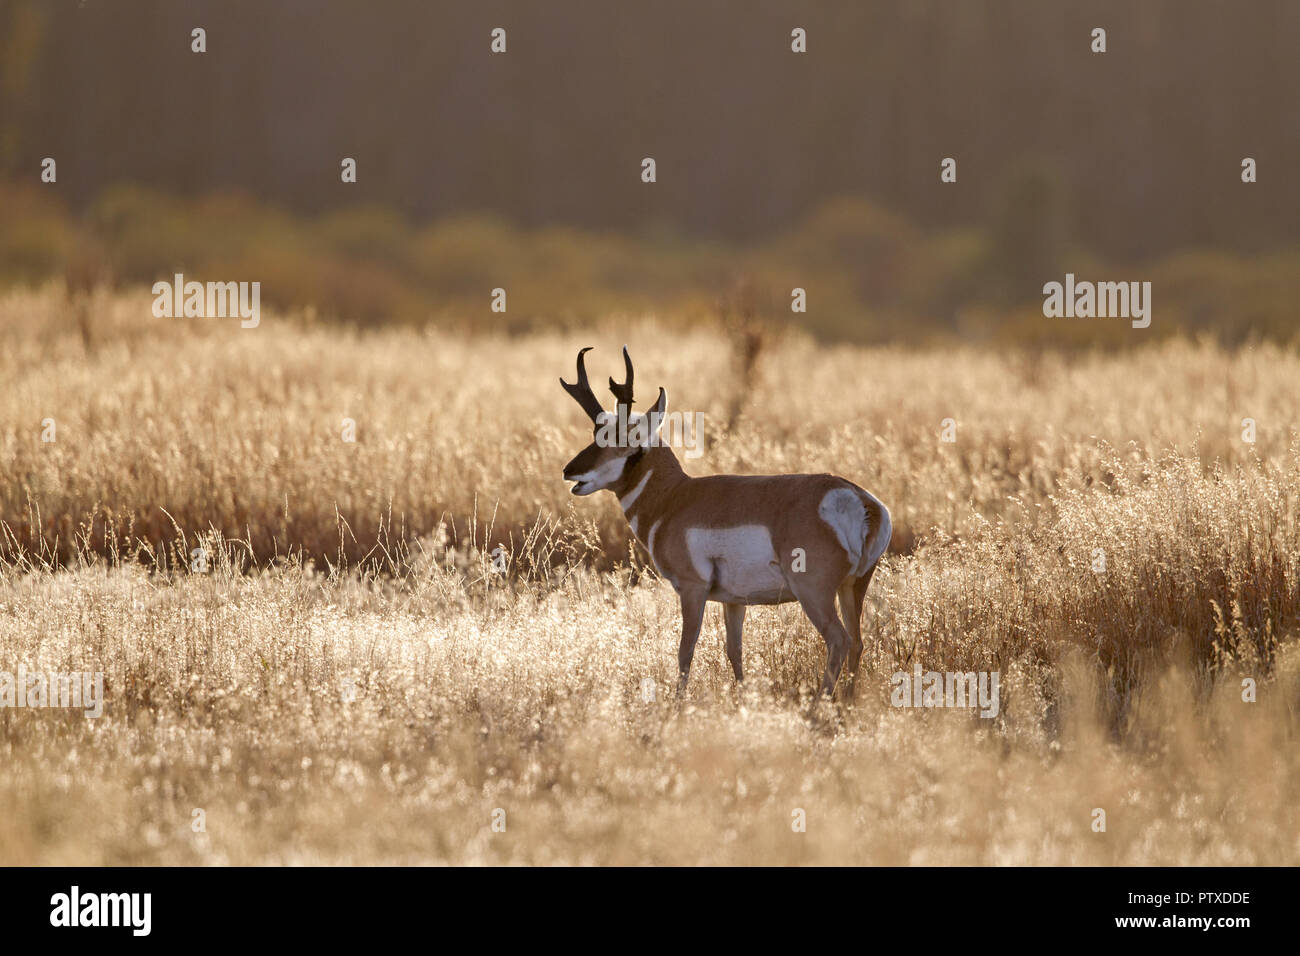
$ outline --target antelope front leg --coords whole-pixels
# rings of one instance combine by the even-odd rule
[[[682,614],[682,635],[679,650],[679,670],[678,697],[684,696],[694,652],[702,624],[706,601],[706,592],[702,590],[683,590],[680,594]]]

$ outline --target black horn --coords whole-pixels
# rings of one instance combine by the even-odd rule
[[[621,384],[617,383],[611,376],[609,380],[609,387],[619,405],[626,406],[630,414],[633,401],[633,366],[626,346],[623,346],[623,352],[626,380]]]
[[[584,359],[585,352],[591,350],[591,346],[580,350],[577,357],[577,384],[569,384],[561,378],[560,383],[594,422],[604,410],[600,402],[594,394],[589,382]]]

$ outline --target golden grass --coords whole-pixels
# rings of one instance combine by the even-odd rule
[[[709,328],[669,328],[646,321],[618,323],[582,335],[543,333],[516,338],[402,331],[362,334],[268,318],[258,329],[239,330],[236,321],[154,319],[147,293],[92,299],[79,311],[54,292],[7,295],[0,309],[7,347],[0,359],[0,447],[12,478],[0,486],[0,516],[22,549],[68,557],[81,534],[103,552],[106,534],[128,553],[140,545],[161,553],[181,529],[187,540],[214,527],[264,560],[295,547],[314,557],[361,559],[391,530],[398,537],[427,533],[446,517],[463,535],[472,514],[492,523],[492,543],[522,536],[541,514],[563,518],[567,537],[589,517],[612,552],[625,554],[629,535],[612,499],[573,505],[558,471],[591,435],[580,412],[558,386],[580,345],[599,343],[593,378],[619,369],[618,345],[630,343],[646,400],[663,384],[672,408],[703,413],[707,451],[690,471],[834,471],[875,491],[894,512],[896,551],[933,528],[964,535],[1015,507],[1021,520],[1036,520],[1054,493],[1110,479],[1105,441],[1122,457],[1175,450],[1230,466],[1286,457],[1300,404],[1300,356],[1272,345],[1234,352],[1179,341],[1114,357],[1007,354],[978,350],[822,349],[797,334],[770,337],[750,372],[742,372],[745,338]],[[1257,443],[1240,440],[1243,417],[1257,421]],[[55,419],[57,442],[40,443],[41,421]],[[341,441],[341,420],[357,421],[356,444]],[[948,417],[958,424],[955,444],[938,440]]]
[[[0,519],[8,529],[0,577],[0,670],[104,671],[109,709],[96,721],[62,710],[0,709],[0,863],[1294,863],[1300,860],[1300,656],[1294,639],[1299,608],[1295,354],[1270,347],[1234,352],[1180,341],[1105,357],[823,348],[797,336],[769,338],[746,376],[742,337],[640,321],[572,337],[544,333],[521,338],[399,331],[355,336],[267,315],[256,331],[218,320],[153,320],[147,294],[92,299],[80,327],[62,295],[49,290],[0,299],[5,391],[0,399]],[[673,405],[708,415],[710,447],[690,471],[834,470],[871,489],[890,505],[901,533],[868,598],[868,646],[857,704],[808,720],[806,699],[820,676],[824,647],[796,607],[751,610],[746,624],[746,688],[733,688],[716,612],[709,613],[686,702],[673,700],[678,616],[671,588],[631,562],[613,501],[569,497],[558,470],[587,437],[555,378],[570,374],[575,345],[599,344],[595,372],[611,371],[624,338],[635,356],[643,395],[664,383]],[[889,674],[916,667],[1000,671],[1000,716],[890,707]],[[202,534],[213,558],[210,574],[190,573],[181,561]],[[509,574],[493,575],[487,552],[503,536],[514,540]],[[355,446],[338,438],[343,415],[359,422]],[[1242,443],[1240,418],[1258,421],[1258,442]],[[42,418],[56,418],[57,442],[39,442]],[[958,420],[956,443],[938,440],[944,417]],[[1258,681],[1258,702],[1242,702],[1241,679]],[[1107,810],[1107,832],[1091,831],[1093,808]],[[193,809],[206,810],[206,833],[190,829]],[[807,833],[791,830],[794,810],[807,812]]]

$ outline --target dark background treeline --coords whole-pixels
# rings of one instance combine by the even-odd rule
[[[401,247],[423,241],[427,261],[459,249],[474,282],[474,242],[512,246],[483,254],[513,263],[516,277],[547,273],[547,256],[592,255],[612,235],[634,244],[625,260],[575,272],[574,282],[610,282],[658,255],[682,266],[649,263],[634,284],[732,296],[757,264],[803,275],[798,259],[839,276],[825,303],[868,317],[912,312],[951,327],[973,303],[1029,303],[1065,269],[1108,263],[1129,271],[1104,278],[1152,278],[1132,271],[1154,261],[1180,274],[1241,273],[1241,255],[1269,273],[1265,284],[1292,287],[1300,200],[1295,174],[1300,158],[1300,5],[1290,0],[1126,0],[1067,4],[1028,0],[891,0],[877,3],[558,0],[554,3],[387,0],[373,3],[0,0],[0,171],[12,219],[28,216],[28,235],[2,238],[6,274],[28,275],[96,244],[119,280],[146,281],[184,263],[164,250],[132,257],[128,244],[169,229],[195,233],[180,249],[203,245],[204,217],[228,214],[233,247],[195,251],[190,267],[266,265],[270,252],[234,238],[272,228],[314,267],[269,264],[287,287],[309,288],[342,263],[360,269],[361,302],[338,309],[402,314],[457,300],[456,288],[431,282]],[[44,156],[58,159],[58,187],[31,192]],[[340,247],[312,248],[322,224],[350,234]],[[763,273],[761,299],[789,295],[785,277]],[[958,183],[939,183],[940,159],[958,159]],[[1240,183],[1242,157],[1258,159],[1260,182]],[[339,183],[342,157],[357,158],[358,183]],[[809,53],[790,53],[790,30],[807,29]],[[508,30],[508,53],[491,55],[489,32]],[[1108,53],[1090,52],[1092,27],[1107,28]],[[640,182],[640,160],[657,159],[658,183]],[[190,52],[190,29],[207,29],[207,53]],[[555,248],[585,235],[593,251]],[[919,297],[898,283],[943,287]],[[480,231],[461,234],[445,224],[473,221]],[[1224,256],[1188,265],[1186,255]]]

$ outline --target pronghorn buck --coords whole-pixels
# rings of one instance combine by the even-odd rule
[[[664,388],[647,414],[633,413],[633,365],[625,347],[623,353],[627,379],[621,384],[609,379],[617,411],[606,412],[590,387],[584,361],[586,347],[577,354],[577,383],[560,382],[593,421],[595,440],[564,467],[564,480],[574,482],[572,493],[583,497],[604,488],[615,493],[634,534],[681,598],[682,632],[679,654],[679,694],[684,692],[707,601],[723,603],[727,654],[737,681],[742,681],[742,630],[746,606],[798,601],[827,644],[828,652],[822,694],[832,695],[847,656],[849,669],[846,692],[850,700],[863,647],[859,623],[867,587],[892,535],[889,511],[876,497],[845,479],[827,474],[691,477],[685,474],[673,450],[658,437],[668,405]],[[843,621],[836,613],[837,594]]]

